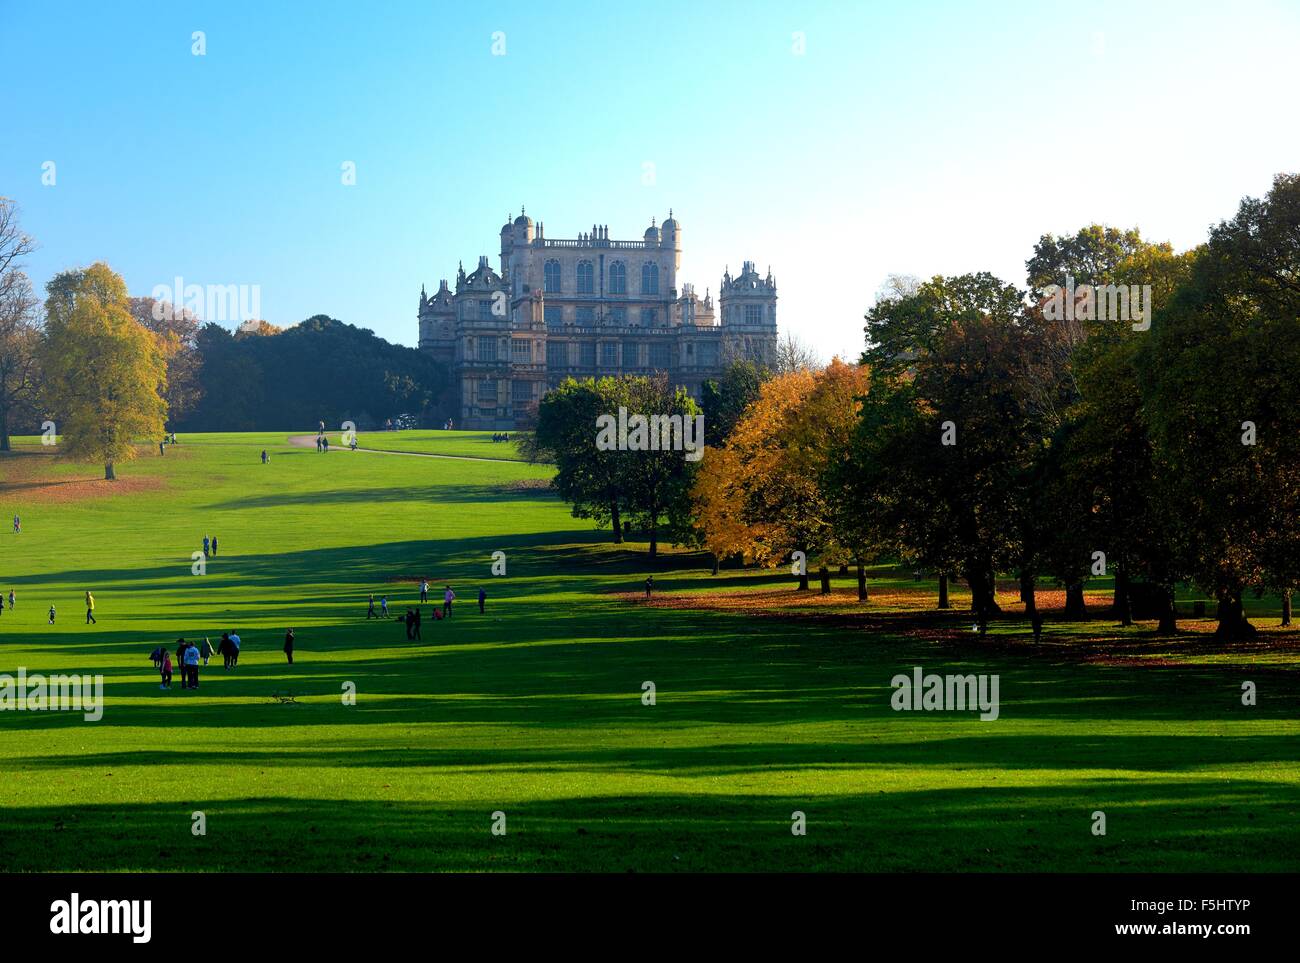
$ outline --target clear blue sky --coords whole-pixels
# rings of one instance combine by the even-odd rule
[[[615,238],[635,238],[672,207],[685,232],[684,278],[716,292],[723,267],[751,259],[778,276],[778,322],[827,355],[861,350],[861,315],[886,274],[992,271],[1017,284],[1036,237],[1098,221],[1132,227],[1183,248],[1201,241],[1210,223],[1233,214],[1241,196],[1264,194],[1275,172],[1300,168],[1299,4],[1293,2],[942,3],[826,2],[499,3],[375,2],[22,3],[0,0],[0,193],[15,198],[42,248],[27,264],[38,287],[61,269],[106,259],[139,295],[182,275],[187,283],[260,285],[263,317],[283,326],[320,312],[371,328],[390,340],[414,345],[419,290],[497,250],[499,226],[523,204],[558,238],[607,222]],[[344,161],[356,162],[357,185],[340,184]],[[42,186],[42,163],[56,163],[57,184]],[[205,31],[206,55],[193,56],[191,34]],[[491,53],[495,31],[505,33],[506,55]],[[655,164],[655,184],[642,183],[646,161]],[[795,31],[805,35],[805,53],[793,53]]]

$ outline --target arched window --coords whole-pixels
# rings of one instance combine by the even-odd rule
[[[659,275],[657,263],[652,262],[646,262],[642,268],[642,277],[641,294],[658,294],[659,286]]]
[[[584,260],[577,263],[577,293],[582,294],[590,294],[594,293],[594,272],[592,262]]]
[[[625,295],[627,292],[627,285],[626,266],[624,262],[620,261],[615,261],[611,263],[609,271],[609,293],[615,295]]]
[[[561,270],[560,263],[556,260],[547,260],[544,266],[544,292],[556,294],[560,293],[561,287]]]

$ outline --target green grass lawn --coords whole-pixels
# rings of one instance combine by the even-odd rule
[[[403,431],[357,432],[358,447],[389,451],[409,452],[518,461],[524,461],[513,440],[506,442],[492,442],[493,432],[473,431],[409,430]],[[331,444],[336,440],[337,432],[331,432]]]
[[[1052,626],[1052,642],[1032,651],[1008,622],[987,642],[845,623],[849,603],[803,617],[760,617],[745,608],[648,607],[635,597],[650,570],[661,592],[702,599],[723,589],[785,591],[789,579],[742,569],[711,577],[702,557],[672,552],[651,565],[641,544],[615,548],[545,491],[545,467],[290,448],[286,434],[182,436],[182,445],[118,466],[118,486],[107,496],[94,467],[53,465],[31,439],[0,463],[0,591],[17,591],[17,609],[0,615],[0,671],[103,673],[107,703],[99,723],[72,712],[0,712],[0,866],[8,870],[637,870],[1294,870],[1300,862],[1300,729],[1295,654],[1270,633],[1251,651],[1192,658],[1088,661],[1071,652],[1070,630]],[[890,679],[918,664],[932,672],[998,673],[1001,716],[989,723],[968,712],[893,712]],[[207,667],[198,692],[161,691],[147,653],[156,645],[231,630],[245,639],[239,668]],[[387,593],[395,614],[414,601],[420,575],[460,595],[452,621],[424,620],[424,641],[408,642],[397,623],[365,621],[366,595]],[[507,446],[415,431],[398,440],[434,450],[444,440],[505,458]],[[204,533],[218,535],[221,549],[201,577],[190,572]],[[286,626],[297,630],[296,665],[286,666],[280,643]],[[1120,651],[1150,646],[1137,628],[1114,635]],[[85,589],[96,593],[98,626],[83,625]],[[1258,706],[1241,705],[1244,680],[1258,685]],[[807,836],[790,833],[792,812],[806,813]],[[1107,836],[1091,834],[1093,811],[1106,812]],[[206,814],[207,835],[191,835],[193,812]],[[507,574],[490,574],[495,551],[506,552]],[[642,705],[643,682],[656,683],[656,705]],[[873,581],[873,590],[906,587],[895,576]],[[495,811],[506,813],[506,835],[490,832]],[[471,601],[480,585],[489,593],[484,616]],[[356,684],[355,707],[340,698],[347,682]],[[21,513],[24,533],[13,536],[7,520]]]

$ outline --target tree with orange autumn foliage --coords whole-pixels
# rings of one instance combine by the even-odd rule
[[[808,589],[807,558],[816,557],[821,562],[823,591],[830,590],[826,566],[861,557],[855,546],[845,544],[836,534],[837,492],[828,484],[831,465],[841,456],[857,420],[858,398],[866,392],[867,369],[835,359],[823,371],[798,370],[770,379],[736,425],[725,446],[706,452],[693,492],[703,544],[719,558],[737,555],[763,566],[774,566],[794,555],[800,590]]]

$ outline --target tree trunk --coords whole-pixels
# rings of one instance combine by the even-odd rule
[[[1173,588],[1165,585],[1162,589],[1162,606],[1159,623],[1157,629],[1158,634],[1177,634],[1177,615]]]
[[[971,612],[978,615],[982,613],[988,616],[1000,614],[1001,610],[996,601],[994,576],[990,573],[982,570],[970,569],[966,575],[966,580],[971,590],[972,599],[971,604]]]
[[[657,557],[657,548],[658,544],[657,531],[657,519],[654,519],[651,524],[650,531],[649,557],[653,558]]]
[[[1119,619],[1121,625],[1127,627],[1133,625],[1131,599],[1129,589],[1129,579],[1126,565],[1122,562],[1115,575],[1113,597],[1113,616]]]
[[[1025,606],[1025,612],[1026,616],[1032,618],[1036,613],[1035,577],[1031,575],[1022,574],[1020,578],[1020,597]]]
[[[712,556],[712,575],[716,576],[719,574],[720,566],[720,558],[715,552]]]
[[[1292,594],[1290,590],[1287,590],[1282,593],[1282,607],[1281,626],[1289,626],[1292,624]]]
[[[944,573],[939,575],[939,586],[938,609],[943,610],[950,609],[949,596],[948,574]]]
[[[614,537],[614,544],[623,544],[623,531],[621,523],[621,518],[618,500],[614,500],[611,504],[611,509],[612,525]]]
[[[8,428],[8,412],[4,409],[0,409],[0,451],[6,452],[11,450],[11,445],[10,434]]]
[[[820,585],[820,594],[825,595],[829,595],[831,591],[830,578],[830,571],[824,563],[819,569]]]
[[[858,597],[858,601],[863,602],[868,601],[867,584],[867,579],[864,565],[860,560],[856,566]]]
[[[1068,583],[1066,588],[1065,619],[1082,620],[1087,618],[1087,611],[1082,582]]]
[[[114,466],[112,462],[105,463],[105,472],[104,476],[105,480],[115,480]]]
[[[1247,639],[1256,637],[1257,631],[1245,617],[1240,592],[1236,593],[1221,593],[1218,597],[1217,615],[1219,622],[1215,632],[1215,637],[1221,639]]]

